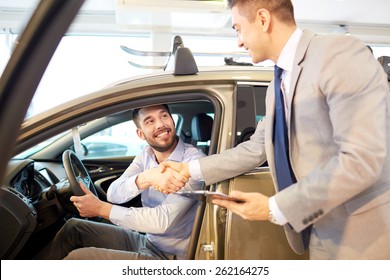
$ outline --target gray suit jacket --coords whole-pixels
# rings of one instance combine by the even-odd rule
[[[390,97],[384,71],[363,43],[351,36],[328,35],[319,37],[308,31],[304,31],[295,56],[290,90],[293,94],[287,122],[289,137],[290,160],[298,182],[279,193],[275,179],[276,202],[291,226],[285,226],[287,239],[295,252],[302,253],[306,249],[298,232],[313,224],[312,242],[315,234],[317,244],[310,243],[310,252],[319,243],[330,259],[390,259]],[[207,184],[215,183],[238,175],[250,170],[267,160],[273,178],[275,178],[274,155],[272,139],[274,116],[274,90],[272,82],[267,91],[266,104],[266,116],[258,125],[255,133],[250,140],[222,153],[200,159],[201,170]]]

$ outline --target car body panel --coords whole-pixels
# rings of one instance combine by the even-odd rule
[[[290,248],[284,232],[283,227],[264,221],[247,221],[240,217],[229,212],[226,225],[227,225],[225,241],[225,259],[271,259],[275,260],[294,259],[308,259],[308,254],[298,255]],[[261,169],[239,176],[231,180],[230,187],[230,191],[235,190],[246,192],[259,192],[270,197],[275,194],[273,182],[268,168],[261,168]],[[256,250],[252,250],[255,245]]]

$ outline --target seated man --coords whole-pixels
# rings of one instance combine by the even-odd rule
[[[176,179],[162,173],[158,164],[166,160],[175,161],[190,161],[204,156],[204,154],[191,145],[183,142],[176,136],[175,125],[167,105],[160,105],[133,110],[133,119],[137,127],[137,135],[149,144],[142,153],[136,156],[126,171],[115,181],[110,186],[107,193],[107,198],[110,203],[101,201],[82,185],[81,187],[87,195],[81,196],[72,196],[71,200],[77,208],[82,217],[90,217],[99,216],[109,220],[115,225],[74,218],[68,221],[57,234],[52,245],[50,258],[57,259],[185,259],[191,233],[196,210],[196,200],[186,198],[176,194],[167,195],[160,192],[152,186],[163,187],[167,185],[181,187],[183,178]],[[129,201],[140,193],[143,207],[137,208],[128,208],[112,204],[119,204]],[[186,185],[185,189],[201,189],[202,182],[190,180]]]

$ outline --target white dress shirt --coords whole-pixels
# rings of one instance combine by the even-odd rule
[[[278,67],[283,68],[281,86],[284,99],[285,115],[287,119],[289,113],[292,95],[291,91],[290,93],[291,78],[294,58],[297,48],[300,39],[301,39],[303,32],[301,29],[297,28],[288,41],[282,50],[277,62]],[[276,224],[283,225],[287,224],[288,221],[280,210],[277,204],[274,195],[269,200],[269,207],[274,217],[274,221]]]

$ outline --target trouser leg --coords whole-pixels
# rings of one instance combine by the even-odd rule
[[[86,247],[109,248],[115,250],[129,251],[136,252],[142,251],[145,246],[146,238],[142,235],[138,233],[125,230],[117,226],[108,224],[78,219],[69,219],[57,234],[53,242],[51,252],[50,259],[63,259],[72,251],[76,249]]]
[[[163,253],[156,251],[158,252],[144,248],[139,251],[125,251],[103,248],[89,247],[84,248],[80,248],[72,251],[65,257],[65,260],[147,260],[160,259],[165,260],[167,259]]]

